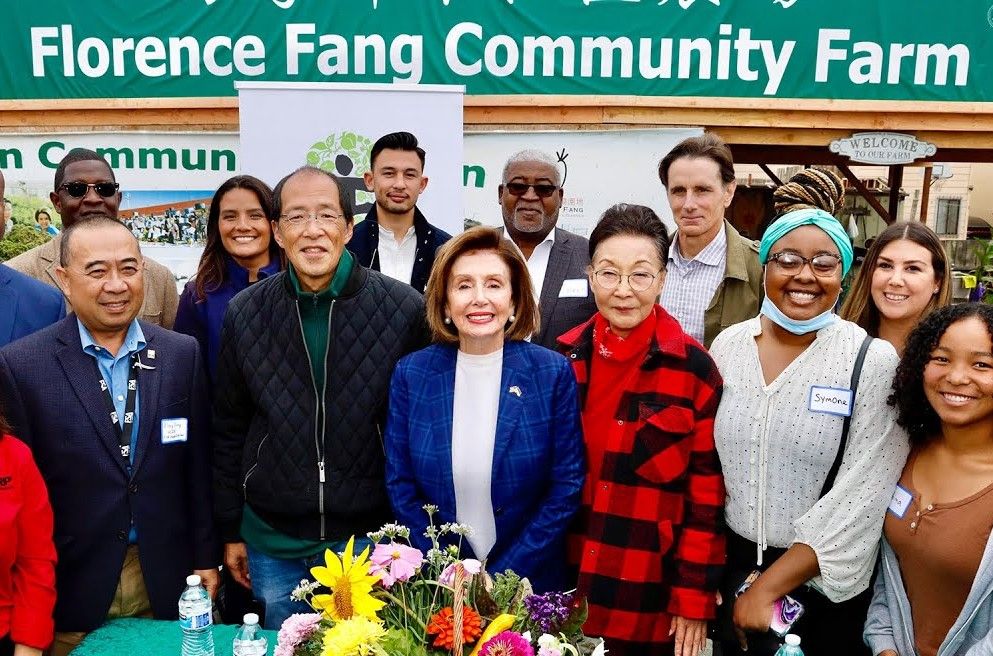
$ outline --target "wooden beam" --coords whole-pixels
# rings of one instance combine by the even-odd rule
[[[898,215],[898,205],[900,197],[900,190],[903,180],[903,165],[891,165],[889,168],[889,175],[888,180],[889,192],[888,205],[890,217],[895,220]]]
[[[926,224],[927,220],[929,200],[929,195],[932,178],[933,167],[929,165],[924,167],[922,187],[920,210],[919,218],[920,222]]]
[[[881,205],[876,197],[865,185],[851,170],[846,163],[837,163],[836,166],[845,176],[849,182],[888,225],[893,223],[893,219],[888,211]]]
[[[768,175],[771,181],[775,183],[777,187],[783,185],[783,183],[773,172],[768,166],[765,162],[759,164],[760,168]]]

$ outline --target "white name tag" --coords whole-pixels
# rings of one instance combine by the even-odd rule
[[[187,418],[171,418],[161,420],[161,440],[162,444],[166,444],[187,441],[188,431],[188,422]]]
[[[584,298],[588,296],[588,281],[584,278],[578,279],[570,279],[564,280],[560,291],[559,298]]]
[[[816,386],[811,386],[808,409],[813,412],[824,413],[847,417],[851,416],[853,395],[851,390]]]
[[[897,483],[893,496],[887,509],[897,517],[902,519],[910,505],[913,498],[911,493]]]

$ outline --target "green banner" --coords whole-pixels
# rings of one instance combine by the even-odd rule
[[[63,0],[9,0],[0,19],[0,99],[234,96],[234,80],[434,83],[466,85],[468,94],[568,94],[906,100],[993,102],[993,0],[547,0],[104,0],[68,3]]]

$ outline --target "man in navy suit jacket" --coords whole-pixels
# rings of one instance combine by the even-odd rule
[[[0,263],[0,347],[45,327],[65,317],[65,306],[61,293],[54,288],[39,282]]]
[[[138,615],[169,619],[177,617],[177,601],[189,573],[199,573],[212,593],[218,582],[219,549],[213,532],[207,398],[202,360],[195,339],[135,320],[143,301],[143,261],[136,238],[117,220],[102,215],[73,225],[64,231],[58,276],[76,314],[0,350],[0,398],[15,433],[30,446],[48,487],[55,518],[54,540],[58,552],[54,655],[65,654],[108,617]]]
[[[51,324],[65,316],[65,305],[60,292],[0,263],[0,347]],[[0,199],[5,195],[5,181],[2,171],[0,171]],[[0,239],[4,237],[5,227],[0,216]]]

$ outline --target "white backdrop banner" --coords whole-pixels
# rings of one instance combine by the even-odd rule
[[[238,155],[238,133],[142,132],[87,132],[83,133],[0,134],[0,169],[5,173],[9,194],[12,182],[16,181],[18,191],[47,197],[53,186],[54,173],[61,159],[73,148],[86,148],[96,151],[105,158],[114,170],[122,191],[198,191],[209,190],[211,194],[223,181],[236,174],[239,168]]]
[[[322,117],[336,115],[335,120],[295,117],[296,109],[318,106],[283,95],[265,99],[258,95],[242,106],[242,121],[252,121],[253,135],[226,133],[65,133],[0,135],[0,168],[6,176],[6,194],[12,201],[16,221],[33,223],[34,209],[49,208],[48,196],[58,161],[73,147],[88,147],[102,154],[115,170],[123,195],[121,214],[127,220],[137,213],[152,218],[132,227],[149,247],[148,254],[173,269],[182,283],[196,268],[203,237],[183,215],[204,215],[214,190],[226,179],[241,172],[255,175],[272,184],[305,162],[334,169],[353,192],[361,215],[373,200],[362,180],[372,143],[383,133],[405,129],[414,132],[425,147],[429,184],[418,204],[430,221],[453,233],[461,232],[465,221],[497,226],[503,223],[497,194],[505,161],[513,154],[525,148],[540,149],[560,159],[565,191],[559,226],[587,237],[603,210],[619,201],[651,206],[672,229],[671,211],[656,172],[659,160],[681,139],[703,133],[700,128],[665,128],[600,131],[514,131],[465,134],[461,133],[461,95],[456,92],[410,92],[417,103],[436,102],[437,109],[409,109],[413,106],[380,96],[374,103],[383,121],[371,128],[337,119],[337,109],[324,105]],[[176,238],[167,230],[149,231],[158,223],[167,228],[178,222],[185,228]]]
[[[238,83],[242,170],[257,176],[274,186],[286,173],[306,164],[330,170],[341,178],[347,192],[352,193],[357,214],[364,214],[373,200],[372,194],[367,192],[362,176],[369,168],[369,150],[381,135],[398,131],[408,131],[416,135],[420,146],[427,152],[425,170],[429,183],[417,204],[430,222],[449,232],[461,232],[463,223],[462,200],[463,123],[462,106],[464,86],[307,83]]]
[[[503,225],[498,192],[505,163],[510,156],[523,149],[539,149],[558,159],[560,171],[564,180],[564,197],[557,226],[587,237],[603,211],[619,202],[641,204],[653,208],[671,229],[675,228],[667,199],[657,175],[658,164],[662,157],[683,139],[702,134],[701,128],[663,128],[588,132],[578,131],[472,133],[465,135],[464,183],[466,218],[484,225]]]

